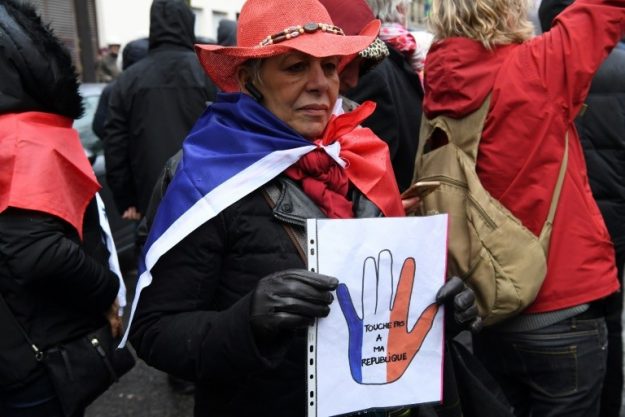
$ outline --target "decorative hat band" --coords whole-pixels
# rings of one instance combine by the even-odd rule
[[[326,32],[338,35],[345,36],[344,30],[336,26],[324,23],[318,23],[310,22],[303,25],[291,26],[278,33],[266,37],[258,44],[261,46],[265,46],[277,43],[300,36],[302,34],[311,34],[320,31]]]

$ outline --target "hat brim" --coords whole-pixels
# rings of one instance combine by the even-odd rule
[[[237,68],[244,62],[250,59],[271,57],[291,52],[298,51],[319,58],[333,56],[350,57],[368,47],[375,39],[379,32],[381,24],[379,20],[373,20],[363,28],[359,35],[351,36],[343,36],[320,31],[310,34],[306,34],[275,44],[264,46],[242,47],[229,47],[218,45],[207,45],[199,44],[195,45],[196,53],[203,68],[216,85],[224,92],[234,92],[240,90],[236,74]]]

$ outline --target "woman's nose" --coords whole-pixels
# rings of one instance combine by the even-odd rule
[[[321,62],[315,62],[310,66],[310,70],[308,76],[308,86],[309,90],[315,90],[324,91],[328,89],[329,83],[328,76],[324,70]]]

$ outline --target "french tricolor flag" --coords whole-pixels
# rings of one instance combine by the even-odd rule
[[[296,162],[304,155],[318,147],[300,135],[262,106],[244,93],[219,94],[219,99],[205,111],[183,143],[183,157],[158,209],[140,259],[138,270],[139,276],[127,329],[119,346],[125,346],[141,291],[152,283],[151,270],[162,256],[197,228],[243,197],[266,184]],[[336,142],[323,148],[340,166],[346,163],[339,158],[340,144]],[[341,110],[340,98],[335,105],[335,113]]]
[[[362,293],[376,294],[376,302],[366,306],[361,298],[359,313],[347,286],[342,282],[337,289],[337,298],[347,324],[349,332],[348,355],[352,379],[359,384],[372,385],[392,383],[400,378],[410,365],[431,329],[439,306],[432,303],[424,309],[414,324],[409,327],[409,308],[415,274],[415,260],[411,258],[405,259],[395,293],[393,285],[377,285],[381,282],[377,272],[387,269],[391,271],[392,257],[389,251],[382,251],[377,260],[371,257],[365,260]],[[367,277],[366,271],[374,271],[374,274]]]

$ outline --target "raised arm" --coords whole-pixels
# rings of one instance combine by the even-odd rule
[[[554,19],[552,29],[527,43],[525,53],[520,55],[520,61],[514,64],[523,66],[528,77],[539,77],[536,81],[543,84],[548,95],[561,106],[571,120],[577,115],[587,95],[593,76],[614,46],[620,40],[625,29],[625,0],[600,1],[596,0],[577,0]]]

